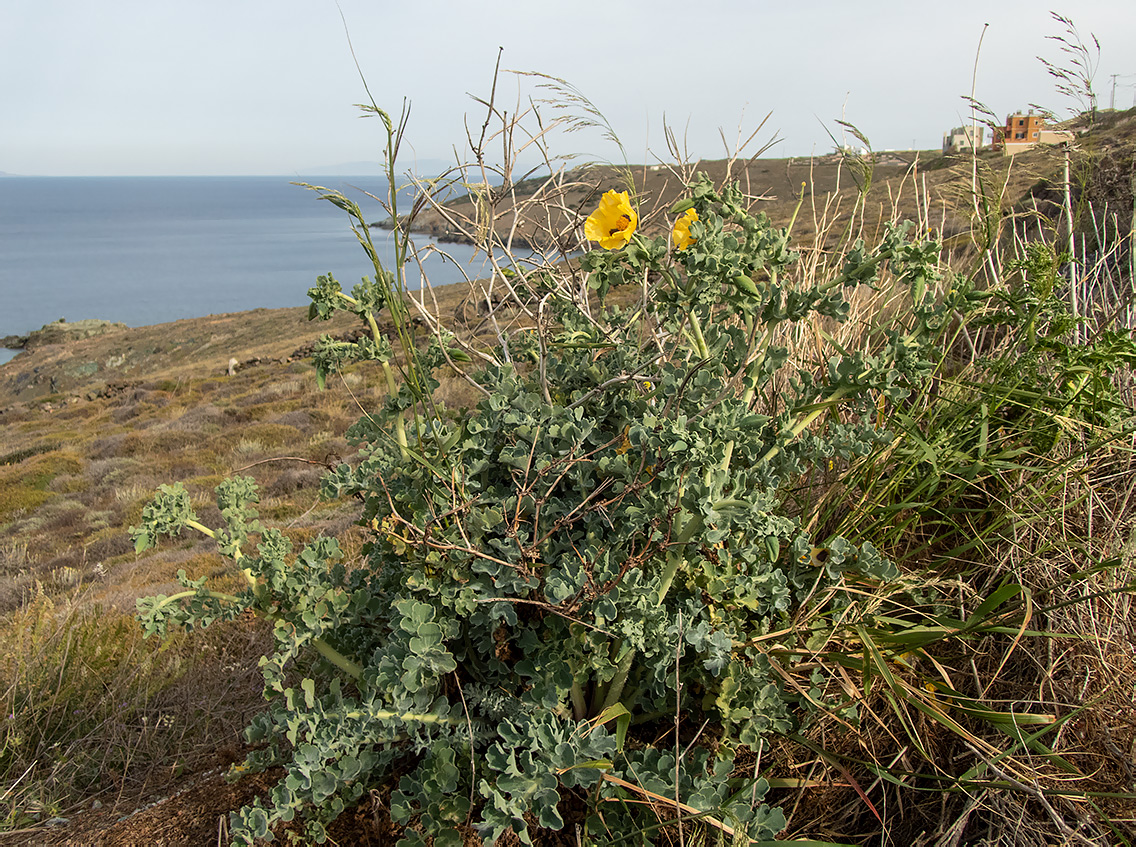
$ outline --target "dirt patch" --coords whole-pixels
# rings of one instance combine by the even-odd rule
[[[225,782],[224,776],[230,765],[242,759],[245,751],[234,748],[218,753],[216,760],[198,773],[181,777],[174,793],[140,802],[121,799],[88,801],[84,809],[59,818],[53,823],[0,834],[0,847],[130,847],[197,847],[229,843],[228,814],[266,795],[284,775],[283,769],[272,769],[263,773],[247,775],[234,783]],[[378,796],[347,811],[329,827],[330,843],[366,847],[394,844],[403,830],[391,822]],[[282,838],[287,829],[282,827],[276,834]]]

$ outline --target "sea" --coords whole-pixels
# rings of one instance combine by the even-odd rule
[[[333,273],[346,290],[374,270],[351,230],[349,216],[313,191],[292,183],[305,180],[339,190],[356,200],[369,222],[387,218],[380,204],[362,192],[385,197],[387,182],[376,176],[303,178],[295,176],[139,177],[4,177],[0,177],[0,336],[23,335],[52,321],[98,318],[140,326],[234,311],[306,305],[306,292],[321,274]],[[466,245],[440,245],[454,261],[432,254],[424,262],[432,286],[484,275],[484,259]],[[391,232],[371,227],[371,236],[390,269],[394,260]],[[420,287],[419,269],[415,263],[406,269],[409,288]],[[0,364],[17,354],[0,348]],[[430,238],[415,236],[419,249],[431,243]]]

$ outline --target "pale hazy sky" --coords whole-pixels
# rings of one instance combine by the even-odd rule
[[[1064,115],[1072,104],[1059,97],[1037,56],[1061,60],[1051,0],[950,0],[943,2],[704,0],[579,0],[568,2],[497,0],[339,0],[170,0],[0,0],[0,172],[51,175],[204,174],[291,174],[313,167],[380,158],[381,136],[378,121],[359,119],[355,105],[365,96],[347,44],[340,7],[363,70],[379,105],[397,113],[405,97],[413,107],[407,139],[419,159],[449,158],[452,145],[464,145],[463,115],[479,126],[483,114],[468,95],[487,96],[499,47],[505,48],[501,67],[547,73],[570,81],[602,111],[624,143],[631,163],[665,156],[664,115],[696,157],[721,158],[720,126],[731,140],[748,133],[772,110],[762,141],[778,133],[783,140],[770,155],[787,156],[829,152],[841,116],[856,124],[878,148],[939,148],[943,131],[962,122],[982,25],[989,23],[979,61],[976,95],[1001,117],[1036,102]],[[1118,74],[1117,107],[1132,106],[1136,80],[1136,5],[1129,0],[1079,0],[1066,10],[1087,42],[1095,32],[1102,50],[1096,85],[1102,108],[1109,105],[1113,74]],[[594,137],[572,136],[557,142],[557,150],[618,161],[618,151]],[[498,97],[509,109],[532,85],[504,75]]]

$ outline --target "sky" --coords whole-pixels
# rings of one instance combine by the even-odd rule
[[[552,152],[595,160],[637,163],[669,160],[664,129],[668,125],[691,157],[716,158],[767,120],[746,153],[779,138],[767,156],[805,156],[830,152],[842,119],[857,126],[876,149],[938,149],[945,131],[969,119],[963,96],[973,91],[1000,119],[1035,102],[1065,117],[1077,103],[1058,95],[1038,55],[1060,64],[1068,59],[1050,36],[1066,34],[1050,15],[1051,2],[954,0],[950,3],[825,0],[623,0],[559,2],[500,0],[338,0],[1,0],[0,5],[0,172],[33,175],[286,175],[381,158],[383,135],[379,121],[362,119],[357,104],[366,100],[360,69],[378,106],[397,114],[406,101],[412,106],[402,158],[404,167],[467,155],[466,126],[477,132],[486,113],[472,97],[488,97],[499,52],[501,69],[542,73],[569,81],[605,118],[626,152],[594,132],[549,135]],[[1101,107],[1108,107],[1116,74],[1116,106],[1130,108],[1136,96],[1136,7],[1130,0],[1079,0],[1068,14],[1086,43],[1100,39],[1100,60],[1094,83]],[[511,113],[549,95],[531,75],[500,74],[496,102]],[[560,114],[543,104],[542,120]]]

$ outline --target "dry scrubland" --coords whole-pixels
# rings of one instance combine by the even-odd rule
[[[0,844],[216,844],[225,815],[276,781],[272,772],[227,787],[219,772],[243,756],[240,730],[263,705],[256,659],[271,647],[267,625],[247,617],[161,642],[143,640],[133,616],[136,597],[175,590],[176,569],[237,589],[240,579],[204,540],[185,537],[138,556],[128,534],[158,484],[183,479],[204,524],[220,523],[211,492],[224,476],[241,471],[261,486],[260,516],[300,543],[321,532],[338,536],[349,562],[358,562],[365,536],[354,500],[321,502],[318,481],[326,468],[352,456],[344,431],[386,393],[376,368],[352,365],[320,391],[303,350],[319,330],[297,309],[209,317],[37,348],[0,367],[0,691],[7,721],[0,733],[0,762],[4,775]],[[964,620],[979,607],[982,639],[959,638],[935,656],[956,685],[970,691],[981,708],[951,710],[902,661],[871,665],[868,644],[842,645],[864,661],[839,672],[861,708],[854,729],[839,714],[813,722],[806,737],[777,739],[761,764],[790,823],[786,835],[846,843],[977,844],[1129,843],[1136,835],[1136,705],[1130,533],[1134,515],[1131,440],[1101,446],[1086,463],[1077,461],[1078,434],[1052,468],[1062,476],[1018,487],[1009,468],[953,481],[958,535],[974,520],[975,544],[935,547],[934,530],[902,503],[865,501],[889,489],[842,467],[790,497],[852,503],[860,528],[886,538],[886,553],[902,565],[904,589],[920,586]],[[787,223],[806,189],[793,234],[808,263],[860,233],[870,242],[890,218],[916,220],[944,234],[944,259],[959,269],[981,269],[981,231],[1001,221],[1005,251],[1014,246],[1007,222],[1036,228],[1059,217],[1061,152],[1049,150],[978,161],[976,204],[974,161],[924,154],[885,159],[869,176],[858,161],[759,160],[732,163],[730,173],[776,222]],[[1082,196],[1117,217],[1094,230],[1108,242],[1132,220],[1131,168],[1136,116],[1117,114],[1080,142]],[[542,247],[563,239],[621,174],[598,168],[569,175],[555,202],[569,213],[565,225],[537,234],[542,196],[501,198],[496,227]],[[485,338],[525,322],[524,312],[501,306],[495,331],[481,290],[438,289],[435,312],[458,333]],[[706,162],[684,168],[633,168],[648,234],[667,226],[665,212],[696,169],[725,179],[727,162]],[[340,844],[393,844],[388,789],[374,792],[330,829]],[[1103,282],[1087,333],[1131,312],[1130,279]],[[461,200],[421,215],[417,229],[445,236],[474,204]],[[852,327],[872,324],[896,304],[871,296],[856,302]],[[453,407],[472,402],[471,390],[456,377],[443,377],[439,394]],[[991,712],[1043,714],[1033,739]],[[965,789],[912,776],[935,766],[973,780]],[[1033,591],[986,610],[980,604],[1008,583]],[[1132,406],[1130,372],[1122,366],[1112,377]],[[999,512],[994,532],[974,519],[981,508]],[[787,687],[808,685],[808,667],[787,674]],[[994,352],[999,339],[977,333],[969,341]],[[330,331],[345,335],[358,329],[342,317]],[[888,587],[865,602],[886,609]],[[573,843],[567,830],[540,843]],[[231,357],[242,363],[233,377],[224,373]],[[673,826],[663,843],[682,843]]]

